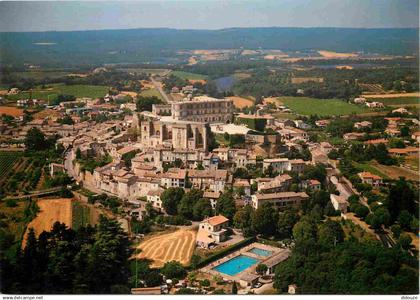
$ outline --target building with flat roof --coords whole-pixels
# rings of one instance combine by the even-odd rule
[[[171,110],[173,119],[178,120],[213,123],[214,122],[219,122],[228,123],[232,121],[234,108],[232,100],[228,99],[219,99],[206,96],[193,97],[190,101],[183,101],[172,103],[172,107]]]
[[[304,201],[308,200],[309,196],[303,192],[280,192],[276,193],[269,193],[265,194],[259,193],[254,194],[251,198],[252,200],[252,206],[256,209],[263,203],[267,202],[273,204],[279,208],[283,208],[289,206],[298,206]]]

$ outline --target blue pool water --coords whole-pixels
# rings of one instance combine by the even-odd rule
[[[240,255],[236,257],[225,262],[214,268],[217,271],[228,275],[233,276],[241,272],[259,262],[259,260],[248,256],[242,255]]]
[[[257,255],[267,257],[271,255],[272,253],[272,251],[262,249],[258,248],[252,248],[252,249],[248,251],[251,253],[253,253]]]

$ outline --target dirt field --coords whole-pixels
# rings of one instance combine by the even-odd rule
[[[249,107],[253,105],[253,101],[249,99],[236,96],[227,97],[227,98],[233,100],[234,106],[238,108],[243,108],[248,106]]]
[[[123,91],[119,92],[124,95],[127,95],[133,98],[136,98],[138,94],[137,92]]]
[[[174,232],[150,236],[137,247],[143,251],[136,257],[141,258],[145,258],[153,260],[151,267],[156,268],[160,268],[167,262],[174,260],[186,265],[188,264],[193,253],[195,247],[196,231],[189,229],[180,229]]]
[[[58,221],[65,224],[70,227],[72,226],[72,199],[64,198],[59,199],[49,199],[39,200],[37,203],[40,209],[40,211],[35,219],[30,222],[27,227],[22,244],[23,248],[25,246],[27,233],[29,228],[34,228],[36,235],[38,235],[44,231],[49,231],[52,227],[55,222]]]
[[[377,94],[367,95],[363,95],[363,97],[368,98],[392,98],[409,97],[420,97],[420,92],[415,92],[411,93],[405,93],[387,94]]]
[[[188,81],[192,84],[199,83],[204,84],[202,85],[206,84],[207,81],[203,79],[189,79]]]
[[[273,103],[277,105],[277,104],[282,105],[282,102],[276,97],[268,97],[264,98],[263,102],[264,104]]]
[[[322,56],[326,58],[343,58],[356,57],[359,55],[352,53],[341,53],[330,51],[321,50],[317,52]]]
[[[6,114],[14,117],[18,117],[23,116],[23,109],[19,109],[15,107],[0,106],[0,115]]]
[[[45,110],[38,112],[33,115],[34,119],[43,119],[47,117],[49,117],[54,118],[54,117],[58,118],[60,115],[61,114],[57,111],[52,109],[45,109]]]

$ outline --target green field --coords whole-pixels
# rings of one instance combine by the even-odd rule
[[[142,91],[143,92],[139,93],[139,96],[148,97],[156,96],[158,98],[162,100],[163,100],[163,99],[161,95],[157,89],[151,88],[153,89],[149,89]]]
[[[53,79],[62,77],[66,76],[72,72],[61,71],[51,70],[47,70],[41,71],[37,70],[35,71],[14,72],[12,74],[19,77],[27,79],[41,80],[47,78]]]
[[[408,97],[388,98],[368,98],[368,100],[382,102],[386,105],[390,105],[415,104],[420,104],[420,100],[418,97],[414,97],[410,96],[412,97]]]
[[[108,90],[108,86],[84,85],[71,85],[57,84],[48,85],[45,89],[36,88],[32,92],[32,99],[52,100],[56,98],[59,94],[72,95],[76,97],[81,97],[98,98],[103,97],[107,94]],[[29,98],[29,92],[22,92],[16,95],[12,95],[8,96],[8,100],[12,100],[25,99]]]
[[[173,71],[169,74],[171,74],[178,77],[183,79],[200,80],[206,80],[207,78],[207,76],[200,74],[193,73],[181,71]]]
[[[368,111],[368,109],[363,107],[348,103],[344,101],[337,99],[318,99],[306,97],[279,97],[280,101],[294,112],[298,114],[305,115],[312,115],[316,114],[320,116],[346,115],[363,113]]]
[[[390,178],[385,174],[383,173],[373,166],[368,162],[367,163],[363,163],[353,162],[353,165],[357,168],[365,172],[369,172],[373,174],[381,177],[385,179]]]
[[[91,223],[90,220],[90,208],[78,202],[73,202],[72,205],[72,228],[76,230],[81,227],[83,227]]]

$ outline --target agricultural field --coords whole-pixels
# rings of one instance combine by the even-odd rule
[[[402,106],[419,105],[420,103],[420,98],[418,97],[385,97],[383,98],[367,98],[369,99],[384,103],[384,105],[395,106]]]
[[[0,182],[5,178],[15,164],[20,158],[22,154],[23,153],[17,152],[0,151]]]
[[[137,258],[145,258],[153,261],[150,267],[156,268],[160,268],[167,262],[174,260],[179,262],[184,265],[188,265],[189,263],[195,247],[196,231],[189,229],[180,229],[174,232],[159,234],[150,236],[140,243],[138,247],[136,247],[142,251],[137,256]]]
[[[37,215],[28,225],[22,243],[23,247],[26,242],[26,238],[29,228],[33,228],[37,236],[44,231],[50,231],[54,223],[58,221],[58,222],[63,223],[70,227],[72,226],[72,199],[66,198],[62,198],[58,199],[46,199],[38,200],[37,204],[39,208],[39,211]]]
[[[52,70],[32,70],[34,71],[14,72],[11,74],[25,79],[42,80],[48,78],[53,79],[60,78],[66,76],[67,76],[72,73],[66,71]]]
[[[374,167],[381,172],[385,174],[390,178],[393,179],[397,179],[400,177],[404,177],[408,180],[410,180],[419,181],[418,172],[410,170],[406,168],[397,166],[390,166],[382,165],[376,162],[372,162],[372,166]]]
[[[142,91],[137,95],[145,97],[150,97],[154,96],[162,100],[164,100],[163,99],[159,91],[158,90],[154,88],[150,88]]]
[[[48,85],[45,89],[37,88],[32,91],[32,98],[35,99],[48,100],[52,100],[56,98],[59,94],[72,95],[76,97],[81,97],[98,98],[103,97],[107,94],[108,90],[108,86],[84,85],[71,85],[57,84]],[[26,99],[30,97],[30,93],[27,91],[20,93],[16,95],[9,95],[7,99],[11,100]]]
[[[102,213],[92,205],[85,203],[83,203],[77,200],[73,200],[72,203],[72,228],[76,230],[81,227],[87,226],[89,224],[93,226],[97,224],[99,221],[99,215]]]
[[[347,115],[349,115],[353,113],[358,114],[369,111],[367,108],[348,103],[344,101],[337,99],[318,99],[306,97],[279,97],[279,104],[282,103],[290,109],[297,114],[306,115],[312,115],[316,114],[320,116]]]
[[[227,97],[227,98],[232,100],[234,104],[235,107],[240,109],[245,107],[249,107],[253,105],[254,103],[252,100],[245,98],[237,96],[230,96],[232,97]]]
[[[417,155],[413,155],[405,157],[404,162],[405,164],[409,166],[412,170],[419,171],[419,156]]]
[[[204,80],[207,79],[207,76],[200,74],[193,73],[181,71],[171,71],[173,72],[169,73],[182,79],[200,80]]]
[[[3,161],[15,159],[16,158],[7,158],[9,154],[4,153],[12,153],[17,158],[13,165],[9,167],[4,176],[0,176],[0,189],[6,191],[10,194],[16,195],[20,193],[28,191],[33,190],[39,186],[42,181],[45,163],[46,163],[45,158],[39,157],[23,157],[21,152],[7,152],[3,151],[5,152],[0,152],[0,159],[3,155],[3,157],[0,161]]]

